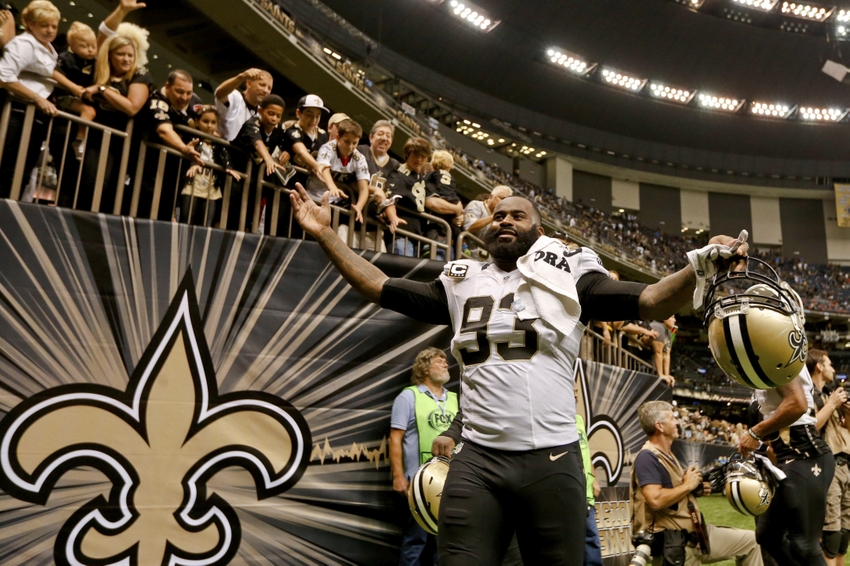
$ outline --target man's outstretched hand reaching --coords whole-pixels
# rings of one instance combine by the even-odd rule
[[[331,218],[331,211],[329,203],[329,192],[325,192],[322,198],[322,205],[318,206],[309,196],[306,192],[304,188],[300,183],[296,183],[296,189],[290,193],[290,200],[292,204],[296,219],[305,231],[314,238],[325,227],[330,226]]]

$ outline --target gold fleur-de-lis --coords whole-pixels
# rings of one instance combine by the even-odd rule
[[[618,427],[615,421],[606,415],[598,415],[593,413],[587,394],[589,390],[582,360],[577,358],[574,368],[577,378],[575,385],[577,389],[576,414],[583,415],[593,467],[601,466],[606,472],[608,485],[613,486],[618,482],[623,469],[624,459],[624,443]]]
[[[108,564],[134,565],[226,564],[236,553],[241,539],[241,526],[234,510],[217,494],[207,494],[206,481],[226,467],[239,466],[251,472],[260,499],[280,494],[297,482],[309,462],[310,431],[302,415],[287,402],[267,393],[244,392],[219,395],[194,296],[192,278],[187,274],[161,325],[139,363],[125,392],[89,383],[52,388],[19,404],[0,423],[0,488],[23,501],[45,504],[57,480],[68,470],[85,465],[99,469],[113,483],[108,498],[100,495],[75,512],[60,530],[53,552],[57,565]]]

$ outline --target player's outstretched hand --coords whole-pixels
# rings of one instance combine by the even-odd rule
[[[330,226],[331,216],[331,211],[329,203],[329,193],[325,192],[322,198],[322,203],[321,207],[315,204],[306,192],[304,188],[300,183],[296,183],[296,189],[290,193],[290,198],[294,211],[296,219],[305,231],[309,234],[314,237],[325,227]]]
[[[729,263],[733,263],[748,255],[748,244],[746,240],[747,234],[743,232],[737,239],[726,235],[718,235],[713,237],[709,240],[709,244],[719,244],[724,246],[728,246],[734,250],[732,257],[726,258],[722,256],[718,257],[716,261],[718,270],[724,269],[728,267]]]

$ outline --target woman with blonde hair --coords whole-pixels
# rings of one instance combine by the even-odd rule
[[[152,79],[146,68],[141,64],[143,55],[139,48],[139,42],[146,39],[146,35],[136,32],[123,34],[114,30],[119,28],[120,20],[129,12],[127,0],[122,0],[121,5],[100,25],[98,41],[100,45],[96,63],[94,84],[85,89],[84,97],[97,107],[96,123],[118,130],[126,130],[128,122],[146,105],[152,86]],[[98,162],[101,151],[102,131],[92,128],[87,142],[77,208],[90,208],[97,175]],[[108,213],[112,213],[115,194],[119,181],[118,173],[124,142],[122,138],[112,137],[109,146],[100,210]],[[135,25],[129,30],[142,30]],[[112,35],[103,33],[106,28]]]

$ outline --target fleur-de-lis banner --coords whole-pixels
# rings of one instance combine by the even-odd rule
[[[393,399],[408,383],[415,354],[429,346],[448,349],[450,330],[425,325],[363,301],[337,273],[316,244],[0,201],[0,564],[120,565],[293,564],[396,564],[406,503],[393,494],[389,469],[389,421]],[[595,364],[579,365],[581,408],[587,422],[594,465],[607,480],[607,505],[618,514],[633,452],[644,442],[633,415],[639,402],[662,395],[655,378]],[[390,276],[432,280],[443,266],[430,261],[362,252]],[[626,554],[611,546],[608,562]]]

